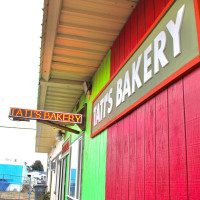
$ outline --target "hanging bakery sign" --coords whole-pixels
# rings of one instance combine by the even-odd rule
[[[172,6],[164,15],[159,22],[140,45],[126,61],[126,62],[112,79],[106,85],[93,101],[91,137],[93,137],[106,128],[124,116],[150,97],[189,69],[190,67],[188,63],[193,60],[199,60],[199,51],[197,31],[194,7],[194,1],[182,0],[184,1],[175,1]],[[194,61],[190,66],[194,65]]]
[[[65,113],[48,111],[39,110],[35,110],[18,108],[10,108],[9,117],[17,120],[42,120],[58,122],[65,122],[77,124],[81,124],[82,122],[82,115],[80,114]]]

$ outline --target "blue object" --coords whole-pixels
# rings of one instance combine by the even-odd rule
[[[78,170],[74,169],[71,169],[71,183],[74,183],[75,185],[76,181],[76,171]]]
[[[0,191],[6,191],[7,187],[11,184],[7,182],[8,181],[4,179],[0,179]]]
[[[2,179],[9,180],[7,181],[11,184],[21,184],[22,180],[23,171],[23,167],[22,165],[18,165],[4,164],[0,164],[0,179]]]
[[[75,193],[75,189],[76,179],[76,171],[78,170],[74,169],[71,169],[71,173],[70,186],[70,195],[74,197]]]

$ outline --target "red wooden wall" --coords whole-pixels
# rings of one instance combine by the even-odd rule
[[[134,48],[142,38],[146,32],[157,18],[159,15],[170,1],[171,0],[140,0],[137,6],[134,10],[132,14],[123,28],[121,32],[114,43],[111,49],[111,58],[110,75],[112,78],[112,76],[117,70],[128,55]]]
[[[127,116],[109,128],[108,127],[107,144],[106,185],[106,200],[138,200],[143,199],[149,200],[153,199],[160,200],[200,200],[200,86],[199,82],[200,78],[200,65],[197,69],[167,88]],[[138,5],[133,12],[113,46],[111,50],[111,77],[117,70],[126,57],[137,44],[170,0],[140,0]]]
[[[162,200],[184,200],[188,199],[195,200],[200,200],[200,91],[200,67],[182,79],[178,81],[166,89],[136,110],[108,129],[107,148],[106,194],[106,200],[136,200],[144,199],[149,200],[153,199]]]

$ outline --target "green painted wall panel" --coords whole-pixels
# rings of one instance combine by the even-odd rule
[[[105,130],[94,138],[90,138],[91,132],[91,123],[92,101],[110,79],[110,56],[111,52],[109,51],[98,70],[93,77],[92,82],[92,93],[88,101],[87,96],[84,92],[80,99],[79,104],[79,110],[74,109],[74,113],[78,112],[82,108],[85,103],[87,103],[87,112],[86,125],[86,129],[84,133],[83,159],[82,164],[82,179],[81,200],[101,200],[105,199],[105,188],[106,166],[106,159],[107,137],[107,130]],[[73,134],[69,132],[66,132],[66,139],[71,134],[71,143],[80,135]],[[77,125],[72,127],[73,129],[80,130]],[[68,165],[69,159],[67,159],[67,167]],[[68,174],[66,176],[66,180],[68,180]],[[67,182],[66,184],[66,192],[67,190]]]

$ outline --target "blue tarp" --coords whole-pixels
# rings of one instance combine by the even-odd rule
[[[11,184],[7,182],[8,181],[4,179],[0,179],[0,191],[6,191],[7,187]]]

